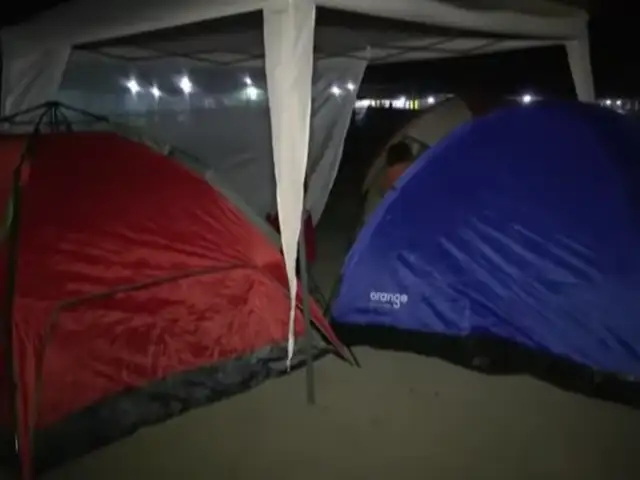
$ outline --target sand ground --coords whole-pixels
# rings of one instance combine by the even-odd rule
[[[438,361],[410,355],[359,349],[362,369],[353,369],[331,358],[317,363],[318,405],[311,407],[305,404],[303,371],[269,382],[247,394],[192,412],[164,424],[142,430],[135,435],[47,475],[45,480],[168,479],[208,480],[214,478],[233,480],[269,479],[402,480],[532,479],[635,480],[640,472],[640,414],[629,409],[569,394],[525,377],[502,378],[482,376]]]
[[[381,352],[363,348],[356,350],[363,368],[357,370],[329,357],[317,363],[318,404],[312,407],[305,404],[304,370],[267,383],[250,392],[190,413],[160,425],[154,426],[48,474],[46,480],[156,479],[161,480],[251,480],[256,479],[305,480],[422,480],[430,478],[437,480],[540,480],[632,480],[640,478],[640,411],[571,394],[527,377],[489,377],[438,361],[409,354]],[[315,274],[326,290],[337,272],[346,247],[345,232],[351,224],[345,194],[338,192],[320,232],[320,260]]]

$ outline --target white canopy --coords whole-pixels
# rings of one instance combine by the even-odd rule
[[[2,31],[3,70],[1,106],[3,114],[9,114],[55,98],[72,48],[84,49],[122,59],[138,60],[163,57],[185,57],[195,62],[207,62],[225,65],[252,65],[264,61],[270,112],[272,149],[283,246],[293,305],[296,291],[295,267],[303,199],[303,184],[309,151],[312,74],[315,57],[356,57],[375,63],[394,62],[483,53],[553,44],[565,44],[579,99],[593,101],[594,93],[590,68],[586,13],[545,0],[316,0],[149,0],[142,2],[127,0],[71,0],[26,23]]]

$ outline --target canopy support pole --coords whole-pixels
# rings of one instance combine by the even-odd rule
[[[590,49],[588,32],[586,31],[580,38],[566,42],[565,46],[576,92],[578,100],[584,102],[595,102],[595,92],[591,62],[590,57]]]
[[[312,81],[314,60],[313,49],[315,30],[315,3],[311,0],[285,0],[278,2],[271,2],[263,9],[264,27],[265,65],[271,125],[272,149],[275,174],[277,207],[280,225],[281,239],[290,296],[289,326],[287,350],[287,366],[290,367],[295,347],[295,321],[297,306],[297,293],[298,281],[296,269],[304,201],[304,186],[309,150],[312,91]]]
[[[302,306],[305,329],[304,343],[305,349],[306,385],[306,396],[308,405],[315,405],[316,401],[316,393],[313,351],[314,339],[314,334],[311,319],[309,300],[310,296],[309,287],[309,280],[308,265],[306,247],[306,233],[303,227],[299,239],[299,269],[302,293]]]

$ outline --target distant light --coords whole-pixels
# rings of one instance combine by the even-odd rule
[[[522,103],[526,105],[531,103],[533,100],[533,96],[530,94],[524,94],[521,99]]]
[[[247,86],[251,86],[253,85],[253,81],[252,80],[249,76],[245,76],[244,78],[244,82]]]
[[[616,102],[616,104],[618,107],[622,106],[623,103],[622,100],[618,99]]]
[[[349,91],[354,92],[356,89],[356,87],[354,83],[352,82],[348,82],[346,86]]]
[[[374,102],[370,99],[364,98],[366,99],[362,99],[356,100],[355,104],[355,108],[362,108],[364,109],[369,107],[373,105]]]
[[[184,94],[188,95],[193,92],[193,85],[190,80],[188,76],[184,75],[180,80],[178,84],[181,89],[183,90]]]
[[[162,96],[162,93],[156,85],[153,85],[150,89],[151,94],[157,99],[161,96]]]
[[[259,94],[259,89],[252,85],[248,85],[245,90],[248,98],[253,101],[258,99]]]
[[[434,96],[430,96],[427,98],[427,102],[430,106],[431,105],[435,104],[436,100]]]
[[[606,106],[611,106],[612,104],[612,100],[610,99],[605,99],[605,101],[604,102]]]
[[[141,91],[142,89],[134,77],[133,79],[133,77],[127,81],[126,84],[127,87],[133,95],[135,95]]]
[[[395,100],[394,99],[391,103],[391,107],[397,109],[406,109],[407,107],[407,99],[405,96],[401,96]]]
[[[331,93],[335,96],[340,96],[342,93],[342,89],[337,86],[338,85],[333,85],[331,88]]]

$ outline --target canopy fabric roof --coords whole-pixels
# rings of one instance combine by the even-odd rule
[[[167,0],[149,0],[145,2],[132,2],[125,0],[114,0],[107,2],[96,0],[78,0],[67,2],[43,13],[27,23],[7,29],[27,44],[41,38],[47,38],[49,44],[67,44],[76,45],[121,37],[237,15],[269,8],[282,8],[309,0],[184,0],[180,2],[171,2]],[[582,35],[587,18],[586,12],[547,0],[517,0],[513,1],[497,0],[396,0],[392,2],[381,2],[377,0],[320,0],[314,3],[322,7],[387,19],[407,21],[413,23],[441,27],[453,30],[509,36],[561,39],[568,40]]]
[[[559,43],[560,39],[538,38],[517,38],[477,31],[462,31],[455,29],[421,25],[404,21],[394,21],[333,10],[318,9],[317,14],[314,47],[316,58],[349,57],[365,60],[372,64],[443,58],[453,56],[480,54]],[[197,62],[219,65],[234,65],[251,66],[262,63],[264,56],[261,13],[257,12],[146,33],[115,39],[87,43],[80,47],[86,50],[95,51],[112,58],[142,61],[174,56],[185,57]]]
[[[371,63],[407,61],[492,52],[558,43],[580,37],[584,32],[586,14],[579,10],[543,0],[507,2],[497,0],[463,1],[404,0],[386,3],[369,0],[325,0],[318,2],[315,43],[316,54],[322,56],[354,56],[367,59]],[[264,56],[261,7],[286,3],[279,0],[252,1],[242,0],[236,2],[192,0],[170,4],[162,0],[152,0],[137,6],[122,0],[99,2],[92,0],[78,0],[48,11],[30,22],[5,31],[13,41],[26,45],[45,37],[48,45],[64,44],[99,51],[112,57],[138,60],[172,56],[188,56],[196,61],[220,64],[252,64]],[[99,17],[99,24],[86,20]]]
[[[303,185],[308,155],[311,84],[314,53],[327,56],[364,56],[372,62],[406,61],[494,51],[555,43],[566,45],[578,96],[584,100],[593,100],[593,95],[585,12],[545,0],[245,0],[149,0],[142,2],[127,0],[71,0],[25,23],[1,31],[3,57],[2,112],[11,113],[52,98],[60,83],[71,48],[83,48],[131,59],[150,54],[164,56],[197,56],[192,60],[236,63],[264,61],[269,99],[273,150],[283,247],[290,283],[292,303],[290,322],[292,327],[296,284],[295,264],[303,200]],[[232,17],[262,11],[261,15]]]

